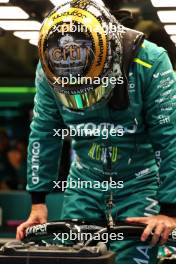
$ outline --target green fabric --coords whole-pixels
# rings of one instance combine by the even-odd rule
[[[123,194],[123,191],[118,191],[120,190],[113,191],[113,204],[114,204],[112,212],[113,219],[117,221],[123,221],[126,217],[131,216],[145,216],[155,214],[157,214],[159,210],[159,207],[156,200],[157,185],[156,181],[151,179],[148,183],[144,185],[140,191],[137,191],[140,184],[136,179],[135,183],[133,179],[132,179],[127,182],[126,188],[127,187],[126,195]],[[69,188],[65,191],[62,218],[63,219],[88,219],[98,221],[106,218],[105,214],[107,211],[106,204],[109,194],[110,189],[106,192],[101,189],[90,189],[92,188],[82,189],[83,188],[73,189]],[[155,264],[157,256],[158,248],[156,247],[151,248],[147,243],[142,243],[139,241],[134,240],[130,240],[126,238],[124,241],[111,241],[109,249],[117,253],[116,260],[117,264],[121,263],[126,264],[139,263],[146,263]],[[74,181],[78,181],[77,176],[80,178],[81,174],[86,175],[86,181],[92,181],[94,180],[86,170],[87,169],[82,169],[79,174],[74,176],[74,172],[70,176]],[[95,178],[96,180],[101,182],[102,180],[101,176]]]
[[[113,180],[124,181],[124,188],[116,190],[119,198],[115,202],[115,212],[119,217],[134,216],[143,216],[147,201],[146,196],[154,197],[161,203],[176,204],[176,154],[176,79],[166,51],[152,43],[145,41],[131,67],[129,78],[130,85],[129,89],[130,105],[128,109],[123,111],[115,111],[109,108],[107,104],[102,104],[92,109],[88,109],[83,112],[75,112],[60,105],[46,80],[40,64],[37,69],[36,82],[37,93],[35,97],[35,115],[32,121],[28,152],[28,179],[27,190],[38,192],[44,191],[51,192],[54,186],[53,181],[57,180],[58,162],[62,146],[61,137],[55,136],[53,129],[70,128],[85,128],[93,130],[99,128],[102,134],[98,136],[75,136],[72,141],[72,146],[76,154],[70,170],[70,177],[85,180],[86,178],[94,180],[97,178],[103,180],[109,180],[109,173],[107,169],[107,151],[111,157],[112,164],[111,173]],[[101,214],[105,218],[105,206],[102,196],[104,192],[93,189],[85,189],[82,197],[78,193],[79,203],[73,203],[73,190],[68,189],[66,193],[65,212],[70,212],[70,216],[78,215],[88,217],[99,218]],[[108,139],[104,139],[103,128],[110,131],[115,128],[118,136],[108,135]],[[124,251],[128,255],[127,243],[117,243]],[[156,263],[145,259],[143,262],[133,262],[136,263]],[[159,212],[152,208],[148,215]],[[134,252],[134,246],[129,246],[129,252]],[[124,254],[120,262],[127,263]],[[138,242],[129,242],[133,244]],[[157,203],[153,202],[152,206]]]
[[[112,152],[112,171],[117,178],[121,178],[127,180],[141,176],[141,182],[145,182],[145,178],[155,177],[158,170],[154,156],[154,150],[157,154],[158,160],[161,164],[159,172],[161,183],[158,193],[158,198],[160,202],[176,204],[176,198],[175,194],[176,184],[175,176],[176,170],[176,157],[175,153],[176,149],[176,79],[174,73],[169,71],[172,67],[167,55],[164,50],[146,40],[137,57],[149,64],[153,65],[151,69],[134,62],[131,68],[129,79],[130,83],[130,93],[131,105],[126,111],[114,111],[109,109],[107,105],[95,109],[91,111],[77,112],[72,111],[60,106],[47,83],[40,65],[38,65],[36,83],[37,93],[35,99],[35,116],[32,121],[28,155],[28,182],[27,189],[31,191],[51,191],[53,186],[52,180],[57,179],[58,160],[62,146],[62,140],[58,137],[53,137],[54,133],[53,128],[57,129],[65,127],[84,127],[91,128],[96,125],[101,129],[105,127],[117,128],[119,136],[109,137],[108,141],[109,147]],[[76,152],[80,166],[84,166],[88,167],[92,174],[98,174],[102,175],[103,168],[102,164],[104,153],[103,148],[105,140],[101,137],[74,137],[73,142],[73,148]],[[40,142],[40,152],[38,162],[39,168],[31,165],[35,164],[35,154],[32,155],[32,147],[34,142]],[[38,184],[32,184],[32,176],[35,176],[35,170],[40,180]]]

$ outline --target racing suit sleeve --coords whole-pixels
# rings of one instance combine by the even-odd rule
[[[31,125],[31,132],[29,138],[28,152],[27,169],[27,189],[31,194],[33,204],[38,203],[44,203],[46,194],[52,191],[54,182],[52,181],[57,180],[58,174],[59,160],[61,153],[62,145],[62,141],[60,137],[54,137],[54,129],[60,129],[65,126],[62,119],[53,93],[47,82],[42,69],[40,62],[37,67],[35,83],[36,87],[36,94],[34,100],[34,116]]]
[[[147,86],[145,87],[144,96],[144,102],[145,116],[148,130],[153,147],[155,152],[156,160],[159,166],[159,175],[160,181],[158,193],[158,199],[160,206],[160,213],[170,216],[176,216],[176,76],[174,72],[170,61],[166,52],[164,50],[159,56],[152,67],[151,72]]]

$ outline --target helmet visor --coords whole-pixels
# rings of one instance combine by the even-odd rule
[[[94,105],[98,102],[100,102],[102,98],[108,97],[109,93],[110,95],[111,90],[106,87],[102,85],[100,86],[99,86],[93,90],[80,94],[67,94],[61,93],[56,90],[55,91],[57,97],[62,104],[67,107],[73,109],[77,110],[81,110]]]

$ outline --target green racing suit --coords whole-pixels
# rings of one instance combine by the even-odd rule
[[[117,183],[115,188],[103,189],[102,185],[97,186],[93,185],[85,188],[72,188],[71,183],[69,183],[65,192],[63,211],[63,218],[93,219],[98,220],[104,218],[107,212],[106,201],[111,190],[113,194],[113,205],[112,214],[115,220],[123,220],[127,217],[140,216],[148,216],[159,213],[172,216],[176,215],[176,126],[176,79],[168,56],[165,50],[146,40],[145,40],[131,66],[129,74],[129,88],[130,106],[125,110],[112,110],[106,102],[84,111],[73,111],[61,105],[52,89],[47,82],[40,63],[38,65],[36,75],[36,94],[35,98],[34,115],[31,125],[28,152],[28,180],[27,189],[31,194],[33,203],[39,203],[44,202],[46,194],[52,191],[58,175],[58,161],[61,154],[63,138],[62,131],[69,130],[72,135],[72,148],[75,154],[67,181],[73,180],[78,183],[78,181],[101,182],[109,180],[109,175]],[[125,240],[112,242],[109,248],[117,252],[116,263],[156,263],[157,247],[152,248],[145,242]],[[111,161],[110,170],[107,165],[108,163],[107,152]]]

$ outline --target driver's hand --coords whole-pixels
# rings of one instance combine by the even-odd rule
[[[155,215],[157,216],[141,217],[131,217],[126,219],[127,222],[130,223],[134,223],[145,224],[147,225],[141,237],[141,241],[146,241],[150,234],[153,232],[153,236],[152,238],[151,245],[154,246],[159,242],[160,245],[162,245],[166,243],[168,239],[169,235],[176,227],[176,218],[174,217],[170,217],[163,215]]]
[[[48,212],[47,208],[45,204],[34,204],[36,205],[32,205],[32,207],[30,215],[27,221],[23,223],[17,228],[16,237],[17,240],[22,240],[24,236],[26,228],[30,227],[31,226],[39,224],[43,224],[47,222],[48,216]]]

